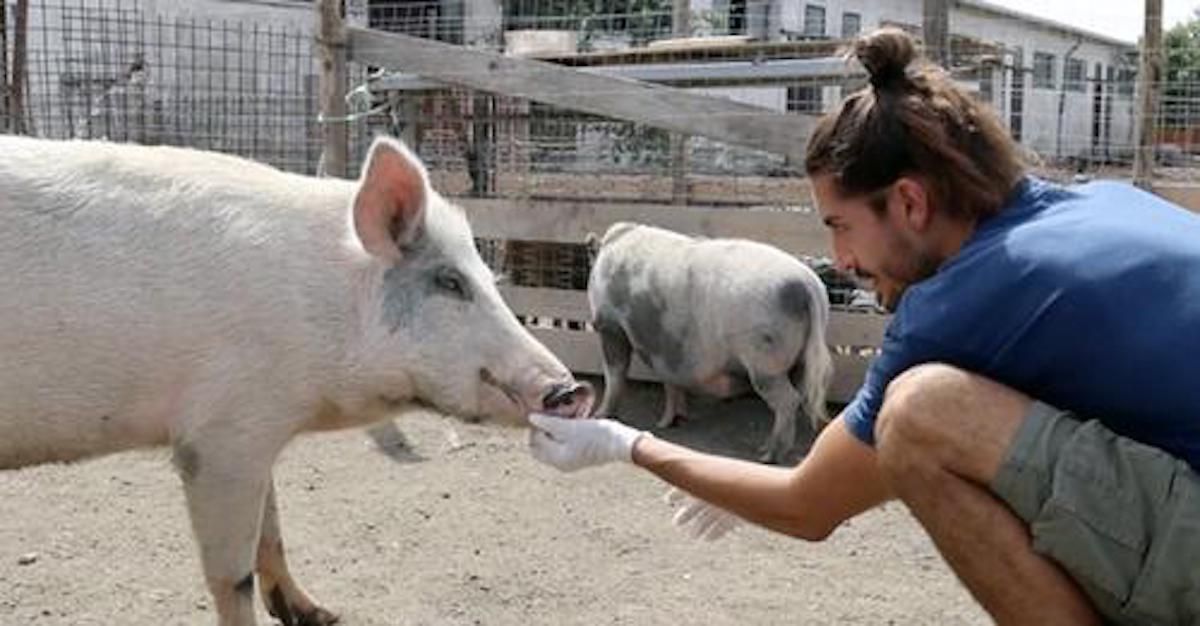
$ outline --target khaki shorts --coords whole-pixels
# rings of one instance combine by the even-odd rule
[[[1200,476],[1185,463],[1160,450],[1115,434],[1095,420],[1085,420],[1035,401],[990,488],[1030,525],[1034,550],[1058,562],[1080,585],[1106,619],[1117,624],[1200,624]]]

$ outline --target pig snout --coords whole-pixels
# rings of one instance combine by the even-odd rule
[[[553,414],[574,417],[586,416],[589,412],[594,396],[594,391],[591,385],[585,382],[571,381],[552,385],[548,392],[542,398],[542,411]]]
[[[594,390],[590,384],[576,381],[568,375],[565,379],[557,377],[547,380],[543,375],[535,375],[521,382],[506,383],[485,368],[480,370],[480,377],[485,386],[498,390],[508,401],[509,407],[501,412],[507,415],[514,409],[521,411],[522,415],[531,412],[542,412],[567,417],[585,417],[589,412],[594,399]]]

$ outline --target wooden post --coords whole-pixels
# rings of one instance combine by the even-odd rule
[[[11,73],[11,81],[9,85],[9,103],[8,110],[10,117],[10,130],[16,134],[23,134],[27,131],[25,111],[25,93],[27,85],[27,53],[28,19],[29,4],[27,0],[18,0],[16,7],[14,40]]]
[[[7,28],[7,3],[0,1],[0,133],[7,132],[9,123],[8,112],[9,82],[8,63]]]
[[[468,161],[472,183],[472,194],[477,197],[487,197],[495,192],[498,161],[496,117],[497,97],[485,90],[474,90],[471,99],[471,130],[469,134]],[[503,47],[503,3],[498,0],[470,0],[464,3],[464,45],[487,50],[500,51]]]
[[[321,124],[323,147],[318,175],[346,178],[348,155],[348,126],[342,119],[347,113],[345,100],[347,73],[346,35],[343,20],[341,0],[318,0],[317,5],[318,16],[317,47],[320,63],[320,79],[319,83],[320,115],[330,121]]]
[[[0,1],[0,133],[8,132],[8,5]]]
[[[1150,188],[1155,158],[1156,116],[1158,105],[1158,93],[1161,88],[1161,81],[1163,73],[1162,26],[1162,0],[1145,0],[1144,33],[1140,53],[1140,64],[1137,90],[1139,97],[1135,128],[1134,183],[1143,188]]]
[[[401,116],[403,127],[400,138],[414,153],[419,153],[419,149],[422,138],[421,130],[419,125],[421,110],[421,100],[424,96],[419,93],[408,93],[399,96]]]
[[[686,205],[688,201],[688,188],[686,179],[689,136],[682,133],[673,132],[669,134],[670,148],[670,161],[672,185],[671,196],[673,205]],[[690,15],[690,0],[674,0],[672,22],[673,36],[677,38],[684,38],[691,36]]]
[[[689,37],[691,34],[691,17],[690,0],[673,0],[672,31],[673,37]]]
[[[945,68],[949,68],[951,62],[949,46],[949,0],[923,0],[923,36],[926,54],[931,61]]]

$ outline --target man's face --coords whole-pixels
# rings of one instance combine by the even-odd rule
[[[911,285],[932,275],[942,261],[932,252],[926,236],[930,215],[928,200],[920,183],[910,178],[902,178],[874,196],[848,198],[840,196],[831,173],[812,177],[814,200],[825,224],[830,229],[835,260],[840,269],[852,273],[876,292],[880,304],[890,312],[895,310],[904,291]],[[871,207],[871,198],[883,197],[887,209],[881,214]]]

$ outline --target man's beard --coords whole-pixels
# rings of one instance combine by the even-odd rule
[[[878,290],[879,282],[877,276],[856,271],[856,275],[867,277],[875,283],[877,302],[889,313],[894,313],[907,289],[914,284],[918,283],[935,274],[943,261],[930,254],[913,246],[906,244],[907,251],[903,260],[897,263],[898,267],[889,268],[879,273],[893,289],[890,293],[885,293]]]

